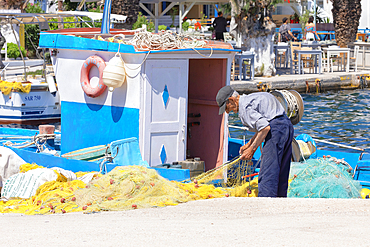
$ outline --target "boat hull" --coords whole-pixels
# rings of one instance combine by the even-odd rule
[[[40,85],[32,85],[30,93],[19,92],[13,91],[8,94],[0,93],[0,124],[9,124],[13,123],[18,124],[33,124],[31,125],[60,122],[61,118],[61,111],[59,93],[51,94],[48,90],[47,84],[42,84]]]

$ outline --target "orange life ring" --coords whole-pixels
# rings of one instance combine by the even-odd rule
[[[81,75],[80,80],[82,88],[86,95],[93,98],[100,96],[104,91],[106,89],[106,85],[103,82],[103,72],[106,66],[105,62],[101,57],[93,55],[93,56],[88,57],[84,62],[81,69]],[[90,84],[89,73],[92,66],[96,66],[98,68],[99,72],[99,82],[97,86],[93,88]]]

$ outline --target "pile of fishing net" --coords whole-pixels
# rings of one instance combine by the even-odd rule
[[[257,187],[257,180],[246,183],[230,188],[223,187],[219,185],[203,183],[205,180],[209,182],[211,177],[218,178],[218,176],[210,176],[206,179],[195,180],[184,183],[170,181],[162,177],[153,169],[146,168],[141,166],[120,166],[105,175],[97,175],[90,183],[86,184],[79,180],[67,181],[63,176],[59,175],[57,180],[44,183],[37,190],[35,195],[27,199],[12,198],[10,201],[0,201],[0,213],[45,214],[75,212],[92,212],[114,210],[122,210],[142,208],[170,206],[189,201],[232,196],[255,196],[258,194]],[[22,171],[40,168],[40,166],[28,164],[27,169],[21,168]],[[77,178],[87,173],[78,173]]]
[[[55,181],[46,182],[37,189],[36,194],[27,199],[12,198],[8,201],[0,201],[0,213],[49,214],[55,213],[82,212],[90,213],[92,212],[169,206],[190,201],[233,196],[234,197],[253,197],[258,195],[258,183],[253,162],[248,162],[236,159],[187,181],[180,182],[170,181],[160,176],[155,170],[141,166],[120,166],[105,175],[93,173],[93,179],[87,184],[79,180],[68,181],[61,173]],[[302,163],[294,162],[291,167],[290,184],[288,190],[288,197],[340,198],[360,198],[361,185],[352,179],[349,166],[331,158],[321,158],[319,159],[310,159]],[[28,164],[20,167],[21,172],[26,172],[33,169],[40,169],[40,166]],[[77,179],[90,174],[76,173]]]
[[[314,159],[309,159],[304,162],[293,162],[291,165],[288,193],[288,197],[313,198],[361,198],[361,190],[362,188],[359,182],[353,179],[352,174],[352,168],[344,161],[329,156],[324,158]]]
[[[0,91],[5,95],[7,95],[11,93],[9,92],[16,91],[17,91],[25,93],[29,93],[31,89],[31,83],[26,83],[28,84],[24,85],[20,82],[12,82],[4,81],[0,79]]]

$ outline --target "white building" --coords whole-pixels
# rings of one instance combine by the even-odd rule
[[[287,17],[295,13],[299,14],[303,13],[307,9],[311,10],[309,11],[314,11],[315,1],[319,15],[319,16],[325,20],[328,18],[331,23],[333,22],[332,9],[332,2],[329,0],[291,0],[290,3],[286,2],[281,4],[278,4],[274,15],[277,19],[282,19],[284,15]],[[370,28],[370,15],[369,17],[370,9],[370,1],[362,1],[362,14],[360,20],[359,29],[363,29]]]

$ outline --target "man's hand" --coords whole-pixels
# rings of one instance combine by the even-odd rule
[[[240,155],[241,160],[250,160],[252,159],[254,154],[256,150],[252,150],[254,149],[251,147],[249,147],[243,151],[240,152],[241,156]]]
[[[251,142],[251,141],[248,142],[248,143],[242,146],[241,147],[239,153],[242,154],[249,146],[250,148]]]

